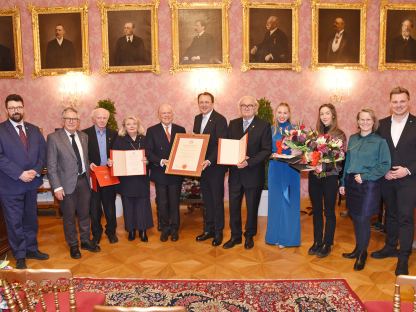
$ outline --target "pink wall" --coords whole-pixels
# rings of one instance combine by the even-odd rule
[[[197,113],[195,88],[190,87],[191,72],[177,73],[173,75],[168,72],[172,62],[171,47],[171,15],[167,0],[161,0],[159,8],[159,43],[161,74],[143,73],[109,74],[100,74],[102,55],[100,13],[94,1],[90,1],[89,12],[89,38],[90,60],[92,74],[89,78],[90,82],[90,92],[84,97],[81,109],[83,128],[90,125],[89,114],[98,100],[108,97],[116,102],[118,120],[130,113],[138,114],[146,127],[157,122],[155,111],[159,103],[170,103],[174,106],[176,114],[176,122],[192,130],[193,116]],[[301,72],[271,70],[271,71],[260,70],[241,73],[240,68],[242,57],[242,8],[239,0],[233,0],[230,9],[230,58],[232,66],[232,73],[219,75],[224,79],[222,89],[216,92],[217,109],[230,119],[238,116],[236,102],[243,95],[250,94],[256,97],[266,97],[276,104],[282,101],[288,102],[292,107],[294,121],[301,120],[312,127],[315,123],[317,107],[328,100],[328,93],[322,85],[322,74],[309,69],[311,61],[311,6],[309,1],[303,1],[300,12],[299,54],[302,68]],[[410,90],[413,99],[416,95],[416,76],[413,71],[391,71],[381,72],[377,70],[378,56],[380,0],[370,1],[367,13],[367,62],[369,71],[352,71],[353,83],[352,91],[348,100],[338,106],[340,126],[349,134],[355,130],[355,113],[363,106],[374,107],[380,117],[388,114],[388,95],[391,88],[398,85],[402,85]],[[32,78],[33,67],[33,42],[31,16],[26,4],[27,0],[2,0],[0,6],[4,8],[16,5],[21,9],[21,16],[24,62],[24,80],[0,79],[0,97],[2,102],[8,93],[19,93],[25,98],[27,119],[45,129],[45,134],[60,126],[61,98],[58,92],[60,77],[50,77]],[[67,6],[81,4],[85,1],[55,0],[31,0],[34,6]],[[106,3],[128,3],[129,1],[108,1]],[[3,111],[1,119],[5,118]]]

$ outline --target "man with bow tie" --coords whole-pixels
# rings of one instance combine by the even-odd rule
[[[205,64],[222,63],[215,55],[215,43],[214,39],[211,34],[206,33],[206,25],[205,21],[201,20],[197,20],[194,26],[194,30],[197,34],[193,39],[191,45],[187,49],[182,58],[182,63],[187,64]]]
[[[411,35],[413,28],[413,21],[409,19],[405,19],[401,24],[401,34],[398,36],[392,39],[391,43],[388,44],[387,54],[386,61],[389,62],[407,63],[412,62],[416,62],[416,41]]]
[[[109,65],[118,66],[128,66],[147,65],[151,64],[150,56],[149,56],[142,39],[134,34],[135,28],[135,24],[131,22],[127,22],[124,26],[124,36],[120,37],[117,41],[115,51],[114,63]]]
[[[9,119],[0,124],[0,201],[2,205],[6,224],[9,244],[16,260],[16,269],[26,269],[26,259],[46,260],[50,257],[45,253],[39,251],[37,239],[38,228],[37,209],[37,189],[42,183],[41,173],[46,163],[46,147],[45,140],[38,127],[24,121],[24,102],[21,96],[16,94],[10,94],[5,101],[6,112]]]

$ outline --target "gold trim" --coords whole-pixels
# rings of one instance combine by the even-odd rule
[[[0,71],[0,79],[4,78],[23,79],[23,67],[22,44],[21,32],[20,15],[20,11],[18,7],[14,6],[14,7],[6,9],[0,9],[0,16],[12,16],[13,28],[14,54],[15,66],[15,71]]]
[[[379,57],[378,68],[380,71],[389,70],[416,70],[416,62],[412,63],[394,63],[390,62],[386,63],[386,56],[387,24],[387,16],[388,10],[401,10],[405,11],[407,10],[416,11],[416,3],[390,3],[386,0],[382,0],[380,8],[380,30],[379,53]]]
[[[180,2],[177,0],[169,0],[169,5],[171,9],[172,25],[172,65],[169,72],[173,73],[183,71],[187,71],[200,68],[209,68],[222,69],[227,71],[231,71],[231,65],[229,59],[229,35],[228,12],[231,0],[221,0],[221,2]],[[189,10],[196,9],[221,9],[222,15],[222,64],[179,64],[179,19],[178,17],[180,8]]]
[[[29,4],[28,8],[32,15],[32,25],[34,45],[34,70],[33,77],[46,76],[52,76],[64,74],[71,71],[78,71],[86,74],[90,74],[89,56],[88,33],[88,3],[86,3],[82,6],[76,7],[37,7]],[[82,52],[82,67],[78,68],[41,69],[40,37],[39,32],[39,14],[61,14],[63,13],[80,13],[81,17]]]
[[[128,4],[105,4],[104,1],[98,1],[97,4],[100,10],[101,14],[102,38],[102,47],[103,51],[102,60],[102,73],[109,73],[136,72],[150,71],[154,73],[160,73],[160,67],[158,55],[158,25],[157,21],[158,13],[159,0],[154,0],[148,3]],[[152,49],[151,54],[152,60],[152,64],[148,65],[126,66],[110,66],[109,61],[109,50],[108,27],[108,11],[135,11],[137,10],[149,10],[151,14],[151,43]]]
[[[368,0],[364,0],[359,3],[320,3],[319,0],[312,0],[312,57],[311,66],[312,70],[316,70],[320,68],[337,68],[350,69],[367,70],[368,68],[366,64],[366,30],[367,18],[366,16],[367,12]],[[319,9],[353,9],[360,10],[360,40],[359,63],[318,63],[318,50],[319,44],[318,40],[319,22]]]
[[[299,59],[299,31],[298,33],[299,25],[299,8],[301,4],[301,0],[295,0],[291,3],[266,3],[252,2],[248,0],[240,0],[243,7],[243,61],[240,69],[244,72],[253,69],[286,69],[293,70],[298,72],[301,71],[301,67]],[[250,63],[249,59],[250,57],[249,34],[250,24],[249,26],[250,14],[250,8],[277,9],[292,9],[292,15],[292,63]]]

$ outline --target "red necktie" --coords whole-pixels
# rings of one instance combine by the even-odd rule
[[[22,128],[22,125],[17,125],[17,127],[19,130],[19,136],[26,150],[28,150],[28,143],[27,138]]]

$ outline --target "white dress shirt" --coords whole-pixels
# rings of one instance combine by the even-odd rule
[[[405,117],[400,121],[396,121],[393,117],[392,115],[391,120],[391,135],[394,146],[397,147],[398,142],[400,138],[404,128],[407,122],[409,115],[409,113],[407,113],[406,117]]]
[[[27,135],[23,120],[22,120],[19,122],[18,123],[10,119],[9,120],[13,126],[19,136],[19,128],[16,127],[19,125],[23,126],[22,127],[23,133],[24,131],[25,135]]]
[[[335,36],[332,43],[332,51],[335,52],[338,50],[341,42],[344,30],[341,31],[335,35]]]
[[[202,134],[209,120],[213,110],[212,109],[209,113],[205,114],[202,115],[201,125],[200,132]]]

